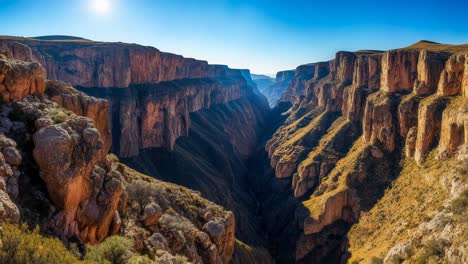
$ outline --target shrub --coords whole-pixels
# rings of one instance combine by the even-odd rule
[[[94,263],[105,264],[122,264],[126,263],[134,256],[133,249],[133,242],[126,238],[119,236],[111,236],[98,245],[88,247],[88,251],[85,257],[85,259],[90,261]]]
[[[0,247],[0,263],[23,264],[27,264],[31,263],[38,264],[62,264],[81,263],[72,253],[71,254],[58,239],[49,238],[42,236],[39,232],[39,228],[30,231],[26,225],[3,224],[1,234],[2,245]]]
[[[132,182],[127,184],[126,188],[127,190],[128,195],[128,199],[131,201],[136,201],[138,204],[140,212],[142,212],[145,205],[151,201],[151,195],[153,191],[153,188],[151,184],[145,181],[139,180],[135,180]]]
[[[50,118],[54,121],[55,124],[58,124],[63,122],[68,118],[69,114],[62,110],[57,108],[54,108],[50,110],[48,114]]]
[[[119,162],[119,159],[115,154],[112,153],[108,154],[109,161],[110,160],[113,162]]]

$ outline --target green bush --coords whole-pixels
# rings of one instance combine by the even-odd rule
[[[54,108],[50,110],[48,114],[50,118],[54,121],[55,124],[58,124],[64,122],[69,116],[69,114],[63,110],[62,109]]]
[[[0,263],[9,264],[64,264],[81,263],[72,253],[68,251],[64,245],[58,239],[48,238],[41,235],[38,228],[31,230],[25,225],[2,224],[3,229],[0,236],[2,243],[0,247]]]
[[[140,211],[142,212],[145,205],[151,201],[152,194],[153,192],[153,188],[152,184],[142,180],[135,180],[125,186],[128,194],[128,197],[129,201],[133,201],[137,202]]]
[[[117,236],[111,236],[98,245],[93,246],[89,246],[85,259],[93,263],[106,264],[124,264],[128,262],[134,255],[133,248],[133,242],[125,237]]]

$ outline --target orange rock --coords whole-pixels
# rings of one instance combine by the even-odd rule
[[[15,102],[20,100],[26,96],[32,94],[43,94],[45,89],[45,85],[46,73],[43,67],[37,63],[33,62],[25,62],[12,59],[8,59],[5,57],[0,57],[0,87],[1,85],[0,94],[4,102]]]
[[[381,90],[388,92],[411,91],[413,87],[414,82],[417,77],[417,70],[419,51],[413,50],[392,50],[384,53],[382,61]]]
[[[411,127],[417,126],[418,118],[417,114],[419,103],[418,97],[414,95],[409,95],[402,100],[398,107],[398,112],[399,132],[400,136],[405,137]]]
[[[187,78],[200,78],[220,76],[238,76],[240,72],[230,69],[224,65],[210,65],[206,62],[188,58],[173,54],[162,52],[155,48],[142,46],[134,44],[84,41],[62,41],[58,42],[52,41],[14,38],[10,39],[5,38],[0,41],[0,47],[9,51],[17,59],[41,63],[46,69],[49,75],[49,79],[56,79],[69,83],[74,86],[93,87],[127,87],[132,84],[152,83]]]
[[[467,99],[463,99],[452,103],[443,111],[442,118],[440,137],[438,148],[438,156],[442,158],[448,158],[453,157],[456,152],[461,145],[468,143],[468,104]]]
[[[417,135],[415,149],[415,159],[418,164],[422,163],[427,153],[435,142],[439,139],[441,129],[442,115],[443,110],[447,101],[445,98],[438,97],[434,95],[426,99],[420,103],[418,114],[418,118]]]
[[[464,54],[456,54],[451,56],[450,56],[446,63],[445,69],[442,71],[440,79],[438,86],[437,94],[443,96],[450,96],[462,94],[462,89],[466,97],[466,86],[468,81],[464,80],[464,76],[468,76],[468,71],[465,66],[468,60],[468,55]]]
[[[448,54],[443,52],[436,52],[432,51],[422,50],[419,54],[417,70],[417,80],[415,81],[413,90],[415,94],[420,95],[428,95],[434,93],[437,89],[442,70],[444,69]]]
[[[395,149],[396,125],[393,116],[395,103],[387,93],[381,92],[377,92],[368,97],[364,111],[363,128],[363,138],[367,143],[372,144],[380,143],[384,145],[384,149],[391,153]]]

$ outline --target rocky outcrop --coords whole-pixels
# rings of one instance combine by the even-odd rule
[[[20,100],[24,97],[31,94],[43,94],[45,90],[46,73],[44,69],[40,64],[33,62],[26,62],[13,59],[9,52],[0,51],[0,94],[2,102],[15,102]]]
[[[468,143],[468,102],[464,99],[459,99],[453,101],[448,104],[447,108],[443,111],[441,120],[441,124],[440,139],[438,147],[438,156],[444,159],[452,157],[458,151],[459,147],[464,145]]]
[[[413,84],[417,77],[417,70],[419,54],[419,51],[415,50],[393,50],[385,52],[383,55],[382,62],[381,87],[381,90],[388,92],[411,91],[413,87]]]
[[[48,79],[59,80],[69,83],[74,86],[93,87],[127,87],[132,84],[152,83],[187,78],[201,78],[221,76],[238,76],[240,73],[223,65],[210,65],[205,61],[186,58],[179,55],[162,52],[155,48],[142,46],[134,44],[100,42],[88,41],[50,41],[11,37],[0,39],[0,47],[11,52],[15,58],[37,62],[43,65],[48,74]]]
[[[18,150],[16,143],[3,135],[0,138],[0,208],[0,221],[8,221],[16,223],[20,222],[20,213],[17,205],[13,202],[18,196],[18,179],[21,173],[18,168],[21,164],[22,160],[22,156]]]
[[[437,94],[444,96],[449,96],[463,94],[466,98],[467,94],[466,90],[468,77],[467,70],[467,64],[468,59],[466,54],[457,54],[450,56],[446,63],[445,69],[443,69],[438,86]]]
[[[111,170],[110,163],[106,158],[106,151],[100,133],[95,127],[91,119],[74,115],[45,98],[32,97],[28,96],[14,105],[15,111],[22,118],[22,122],[30,122],[32,143],[34,147],[32,152],[34,160],[38,167],[38,173],[46,186],[48,195],[57,211],[52,215],[47,229],[52,230],[57,234],[65,238],[78,237],[85,242],[95,243],[101,241],[109,235],[111,227],[123,189],[120,174]]]
[[[302,65],[296,68],[295,74],[288,87],[285,93],[281,97],[280,101],[291,102],[296,102],[301,96],[305,95],[307,81],[313,77],[316,71],[315,64],[309,64],[305,65]]]
[[[89,96],[74,89],[71,85],[58,81],[47,81],[46,86],[46,94],[48,95],[49,99],[55,102],[64,108],[71,111],[77,115],[87,117],[92,119],[96,127],[99,131],[101,135],[101,138],[104,142],[105,154],[110,149],[112,141],[111,124],[109,119],[110,115],[110,105],[108,101]]]
[[[356,58],[355,54],[351,52],[343,52],[339,51],[336,55],[334,60],[330,61],[330,74],[333,79],[336,79],[341,82],[348,83],[353,80],[354,70],[354,62]]]
[[[417,70],[417,80],[415,81],[413,90],[415,94],[420,95],[428,95],[434,93],[437,89],[441,73],[445,66],[445,62],[448,58],[448,54],[443,52],[436,52],[432,51],[422,50],[419,54]]]
[[[125,236],[134,239],[138,252],[144,252],[154,259],[161,257],[166,254],[173,256],[180,255],[186,256],[191,263],[230,263],[234,252],[235,232],[235,220],[233,214],[224,210],[219,206],[202,198],[199,193],[183,187],[154,179],[141,174],[120,163],[117,167],[119,171],[126,180],[125,185],[128,195],[126,210],[122,215],[123,228],[122,232]]]

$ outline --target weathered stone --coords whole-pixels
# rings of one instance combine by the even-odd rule
[[[6,192],[2,190],[0,190],[0,220],[4,220],[2,221],[8,220],[14,222],[19,222],[20,218],[20,215],[19,210],[16,205],[12,202],[10,198]]]
[[[366,142],[371,144],[382,143],[386,151],[391,152],[395,149],[396,125],[392,114],[394,111],[394,106],[395,104],[387,94],[382,92],[377,92],[368,97],[364,111],[363,128],[363,137]]]
[[[381,90],[388,92],[411,91],[413,88],[413,84],[417,77],[417,68],[419,53],[419,51],[413,50],[392,50],[384,53],[382,61]]]
[[[159,205],[153,202],[152,202],[144,206],[144,208],[142,218],[141,218],[144,225],[150,227],[148,226],[153,226],[157,224],[163,213],[162,210]]]
[[[384,264],[398,264],[410,258],[413,254],[414,248],[413,244],[410,240],[409,242],[401,243],[396,245],[391,248],[384,259]]]
[[[443,52],[436,52],[432,51],[422,50],[419,54],[417,70],[417,79],[414,84],[414,93],[418,95],[428,95],[434,93],[437,89],[442,70],[444,69],[448,54]]]
[[[13,166],[19,166],[21,163],[22,159],[21,155],[17,149],[14,147],[10,146],[3,149],[2,152],[7,163]]]
[[[46,73],[44,68],[40,64],[33,62],[27,62],[10,59],[0,59],[0,68],[1,78],[2,87],[6,87],[0,92],[3,102],[15,102],[20,100],[26,96],[32,94],[43,94],[45,85]]]
[[[468,76],[468,72],[465,66],[468,60],[466,54],[455,54],[450,56],[446,63],[445,69],[442,71],[440,79],[438,86],[437,94],[443,96],[450,96],[462,94],[462,90],[464,91],[466,88],[467,81],[463,80],[468,78],[464,78],[464,76]],[[463,90],[462,87],[466,87]]]
[[[38,118],[35,122],[35,126],[37,130],[50,126],[54,124],[53,120],[52,120],[49,118]]]
[[[418,113],[418,120],[417,135],[415,149],[415,159],[419,165],[422,163],[427,153],[433,145],[438,140],[440,136],[442,117],[442,113],[446,103],[446,99],[436,96],[432,96],[421,102]]]

